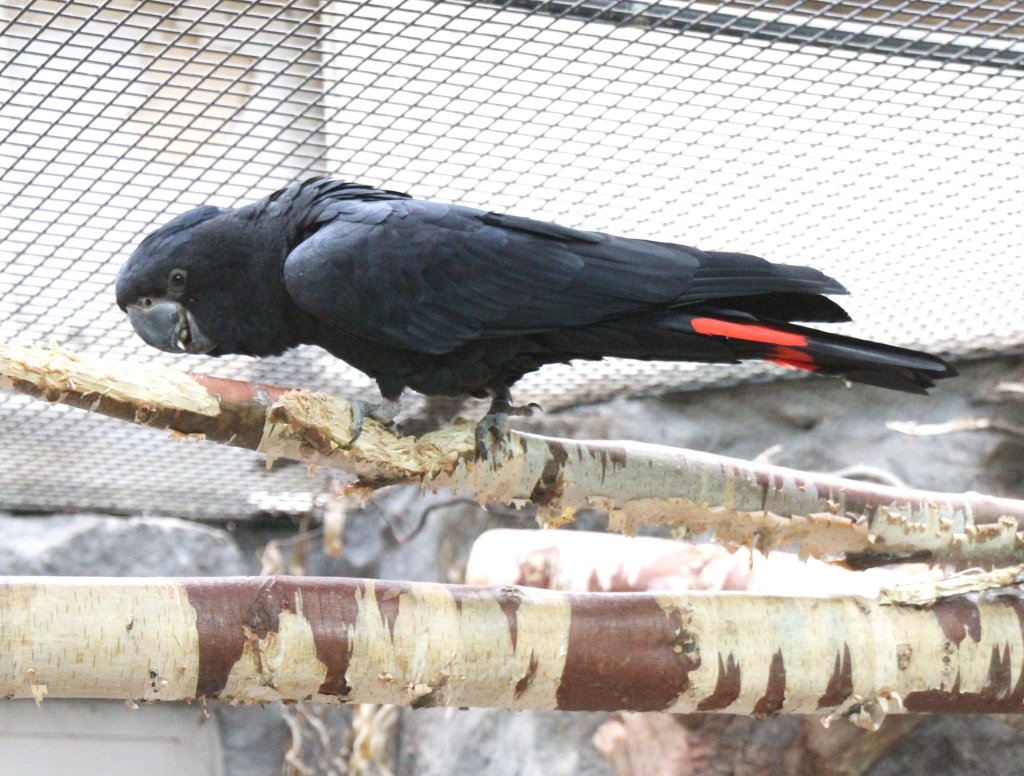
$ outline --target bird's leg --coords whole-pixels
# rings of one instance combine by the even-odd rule
[[[388,427],[392,426],[401,409],[400,398],[391,399],[384,397],[380,403],[374,403],[356,399],[350,401],[352,416],[351,426],[352,434],[348,446],[354,444],[361,435],[365,419],[368,417],[378,421]]]
[[[507,457],[509,450],[509,435],[508,420],[510,416],[530,416],[535,409],[540,409],[539,405],[533,404],[517,407],[512,405],[511,392],[507,386],[502,386],[491,389],[492,401],[488,412],[476,425],[476,456],[478,460],[486,460],[489,456],[489,441],[493,439],[495,453]]]

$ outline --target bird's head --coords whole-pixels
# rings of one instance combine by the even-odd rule
[[[146,237],[122,267],[116,281],[117,305],[126,312],[135,332],[148,344],[166,352],[218,355],[230,354],[271,355],[297,343],[283,341],[284,327],[279,316],[283,286],[280,267],[283,257],[280,240],[262,232],[269,231],[237,211],[204,206],[182,214]]]

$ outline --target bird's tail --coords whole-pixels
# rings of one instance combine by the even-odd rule
[[[734,353],[736,359],[759,359],[806,371],[841,377],[848,380],[907,392],[924,393],[939,379],[955,376],[957,371],[941,359],[926,353],[784,323],[758,321],[726,315],[695,315],[674,313],[658,321],[658,328],[688,335],[699,335],[726,346]]]

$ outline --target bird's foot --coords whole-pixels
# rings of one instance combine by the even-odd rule
[[[351,447],[360,437],[362,433],[365,419],[371,418],[390,428],[395,426],[395,419],[400,411],[400,401],[392,399],[385,399],[379,403],[373,403],[355,399],[350,401],[352,416],[351,426],[352,434],[347,446]]]
[[[511,439],[508,426],[509,416],[531,416],[542,408],[534,403],[523,406],[513,406],[506,400],[496,399],[487,413],[477,424],[475,434],[477,460],[488,460],[492,455],[496,463],[507,458],[511,455]]]

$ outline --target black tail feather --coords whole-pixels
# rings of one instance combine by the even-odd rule
[[[812,372],[840,377],[847,380],[905,392],[926,393],[937,380],[955,376],[958,372],[943,360],[927,353],[774,321],[756,321],[724,315],[702,316],[674,314],[659,320],[659,327],[685,334],[701,334],[731,348],[737,360],[760,359]]]

